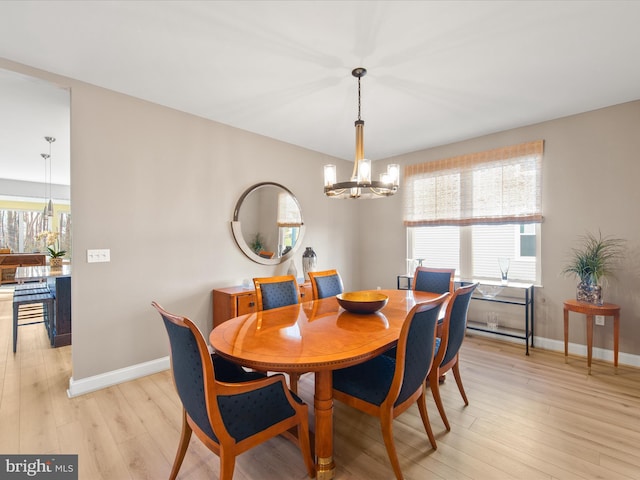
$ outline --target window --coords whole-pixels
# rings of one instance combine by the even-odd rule
[[[543,142],[537,141],[479,153],[405,167],[404,220],[408,234],[408,258],[423,259],[423,265],[444,268],[456,268],[458,275],[468,278],[500,279],[497,257],[507,257],[511,260],[509,279],[540,283],[541,187],[541,166]]]
[[[277,222],[279,229],[279,251],[281,255],[285,254],[296,244],[300,231],[300,227],[302,224],[300,209],[298,204],[294,197],[288,193],[283,192],[278,194],[278,203]]]
[[[35,252],[46,252],[46,248],[42,241],[37,240],[38,234],[47,230],[47,219],[43,214],[43,210],[0,209],[0,247],[9,247],[12,252],[34,253]],[[69,212],[60,212],[57,219],[59,227],[60,237],[60,248],[67,252],[66,256],[71,258],[71,216]]]
[[[37,235],[41,232],[46,230],[46,219],[41,211],[32,211],[10,210],[0,209],[0,246],[10,248],[12,252],[23,252],[27,253],[38,252],[44,247],[37,242]]]
[[[519,257],[536,257],[536,230],[535,225],[529,224],[519,226],[518,237]]]

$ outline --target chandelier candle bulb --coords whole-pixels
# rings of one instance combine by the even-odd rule
[[[389,183],[391,183],[396,187],[400,186],[399,185],[399,174],[400,168],[398,164],[389,164],[387,167],[387,174],[389,177]]]
[[[336,183],[337,174],[336,173],[336,166],[331,164],[329,164],[324,166],[324,179],[325,187],[329,187],[334,186],[332,185]]]
[[[359,161],[358,172],[358,182],[365,184],[371,184],[371,161],[367,159],[362,159]]]

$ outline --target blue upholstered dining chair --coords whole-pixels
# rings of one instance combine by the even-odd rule
[[[418,404],[423,424],[432,447],[436,449],[437,445],[430,425],[425,402],[425,383],[433,361],[436,348],[436,326],[441,306],[450,294],[446,293],[437,298],[416,304],[407,315],[402,327],[397,345],[397,353],[395,357],[380,355],[363,363],[333,372],[333,394],[334,398],[371,415],[377,416],[380,420],[384,441],[396,478],[403,479],[394,443],[392,427],[393,419],[409,408],[414,402]]]
[[[434,268],[426,267],[417,267],[414,276],[412,288],[413,290],[437,293],[454,292],[454,281],[455,269]]]
[[[469,404],[462,382],[459,370],[459,352],[465,336],[468,310],[471,297],[478,284],[477,282],[466,286],[459,287],[452,295],[447,306],[444,319],[439,330],[439,347],[434,360],[434,364],[429,374],[429,384],[437,407],[446,429],[450,431],[450,425],[445,412],[439,390],[439,378],[451,369],[465,405]]]
[[[253,279],[255,288],[257,311],[268,310],[288,305],[299,304],[300,297],[297,280],[293,275],[256,278]]]
[[[220,480],[232,480],[236,456],[277,435],[284,435],[299,445],[310,478],[315,477],[315,469],[311,455],[308,421],[308,407],[295,395],[288,390],[283,375],[275,375],[268,377],[234,368],[232,362],[220,363],[221,358],[212,358],[204,338],[196,325],[187,318],[171,314],[154,302],[152,304],[161,315],[169,337],[171,364],[175,385],[183,407],[183,423],[180,441],[169,479],[175,480],[189,445],[192,432],[213,452],[220,457]],[[288,431],[297,426],[297,438]]]
[[[293,305],[300,303],[300,297],[297,280],[293,275],[286,275],[282,276],[253,278],[256,295],[256,307],[258,312],[284,306]],[[289,378],[289,383],[291,391],[297,394],[298,390],[298,381],[301,374],[296,372],[288,372]]]
[[[328,270],[316,272],[308,272],[312,287],[312,296],[313,300],[334,296],[343,292],[344,289],[342,280],[337,270],[334,269]]]

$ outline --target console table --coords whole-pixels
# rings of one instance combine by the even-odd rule
[[[464,285],[478,281],[480,285],[502,286],[506,291],[517,295],[499,294],[493,297],[482,296],[476,288],[472,300],[524,306],[524,324],[523,328],[510,328],[502,326],[498,326],[490,329],[486,322],[470,319],[467,321],[467,329],[478,331],[525,340],[525,354],[529,356],[529,346],[534,347],[534,285],[529,283],[509,282],[504,286],[498,281],[466,279],[455,278],[456,285]],[[397,275],[397,288],[406,290],[412,288],[413,275]]]
[[[213,324],[214,328],[229,319],[242,315],[255,312],[256,308],[256,301],[255,290],[253,286],[249,288],[245,288],[241,286],[234,286],[217,289],[212,290],[213,316]],[[312,292],[311,283],[307,281],[299,284],[299,288],[301,301],[311,300]]]

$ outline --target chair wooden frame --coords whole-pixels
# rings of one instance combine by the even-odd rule
[[[297,292],[298,302],[300,304],[300,292],[297,280],[293,275],[285,275],[281,276],[265,277],[254,278],[253,280],[255,288],[256,298],[256,308],[258,312],[264,310],[263,298],[262,285],[275,283],[292,282]]]
[[[420,272],[429,273],[449,273],[450,277],[449,286],[449,292],[453,293],[455,289],[455,283],[454,279],[455,275],[455,269],[424,267],[420,266],[415,269],[412,285],[412,289],[416,291],[416,286],[418,283],[418,277]],[[437,293],[444,293],[442,292],[434,292]]]
[[[457,386],[466,406],[468,406],[469,402],[464,389],[459,369],[459,350],[452,359],[445,364],[441,364],[446,354],[449,343],[449,334],[451,323],[452,312],[458,298],[466,294],[471,295],[477,286],[478,282],[465,286],[459,287],[452,295],[447,305],[443,322],[438,328],[438,335],[440,339],[440,344],[428,377],[428,383],[438,410],[445,426],[448,431],[452,430],[445,412],[439,390],[439,380],[447,371],[452,370]],[[465,311],[464,318],[464,326],[461,326],[463,333],[466,329],[467,314]]]
[[[284,376],[278,374],[260,379],[237,383],[218,382],[215,377],[213,363],[205,340],[197,326],[188,318],[171,314],[155,302],[152,302],[153,307],[168,321],[180,327],[188,328],[195,337],[203,369],[204,391],[208,420],[213,431],[218,438],[217,442],[201,429],[189,415],[183,405],[182,418],[182,430],[179,444],[169,480],[175,480],[185,456],[193,431],[206,447],[220,457],[220,480],[232,480],[236,456],[277,435],[282,435],[297,444],[301,451],[310,478],[315,477],[315,467],[311,454],[308,420],[308,408],[306,404],[298,402],[287,388]],[[217,399],[218,397],[237,395],[257,390],[280,382],[284,393],[295,414],[265,429],[238,442],[231,436],[224,423]],[[290,431],[297,426],[297,436]],[[173,352],[171,352],[171,361],[173,370]]]
[[[417,403],[423,424],[433,450],[437,449],[437,445],[428,416],[425,398],[426,393],[425,384],[428,373],[417,389],[398,405],[394,405],[401,392],[405,375],[406,349],[410,327],[416,314],[435,308],[439,310],[450,294],[446,292],[440,296],[431,300],[416,304],[407,315],[398,340],[394,376],[386,397],[379,406],[359,398],[349,395],[334,388],[333,393],[334,398],[363,412],[379,418],[384,441],[391,464],[397,479],[403,479],[393,437],[392,424],[393,420],[415,403]],[[428,372],[433,366],[434,355],[430,354]],[[433,343],[435,347],[436,330],[435,326],[438,321],[434,321]]]
[[[337,270],[335,269],[330,269],[330,270],[311,272],[308,273],[312,288],[312,297],[314,301],[320,298],[317,285],[316,278],[321,277],[337,276],[340,280],[340,284],[343,288],[342,280]]]

